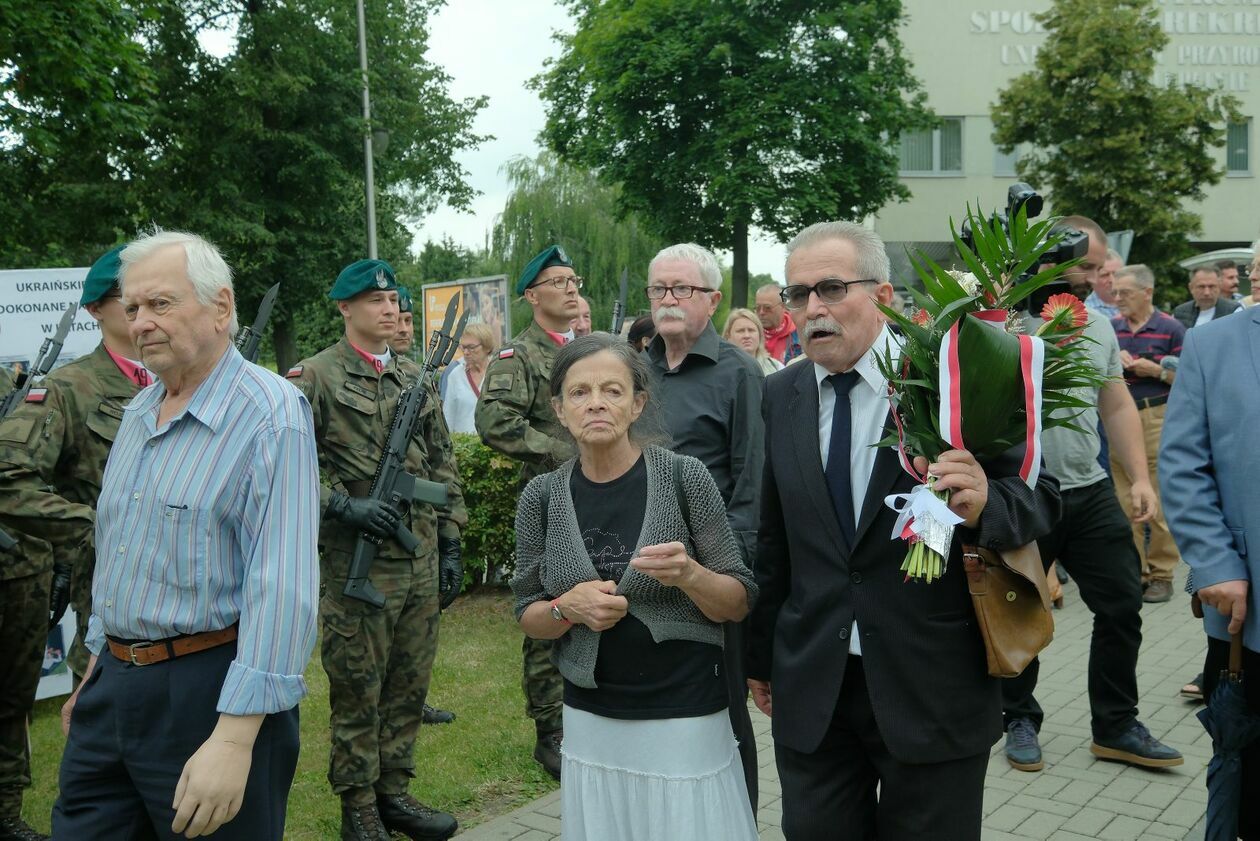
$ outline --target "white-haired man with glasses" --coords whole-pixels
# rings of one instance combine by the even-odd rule
[[[710,469],[727,508],[727,519],[740,544],[745,562],[752,566],[760,511],[759,491],[763,459],[762,376],[758,363],[736,346],[720,338],[711,320],[721,299],[721,273],[716,258],[707,250],[690,242],[665,247],[649,263],[647,294],[658,333],[646,349],[664,431],[672,438],[672,450],[698,458]],[[743,642],[742,625],[726,624],[724,656],[733,731],[739,742],[751,804],[757,806],[757,772],[755,742],[747,710],[742,658]]]

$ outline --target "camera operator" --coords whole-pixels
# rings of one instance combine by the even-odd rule
[[[1051,533],[1037,541],[1044,566],[1057,559],[1077,583],[1083,600],[1095,617],[1088,670],[1088,692],[1091,711],[1092,753],[1098,757],[1144,767],[1165,767],[1183,764],[1181,754],[1157,741],[1138,719],[1136,667],[1141,641],[1140,560],[1112,482],[1099,463],[1099,415],[1112,447],[1112,456],[1129,479],[1134,523],[1149,521],[1159,506],[1148,473],[1137,409],[1121,377],[1123,371],[1116,336],[1105,318],[1088,309],[1084,347],[1096,368],[1110,378],[1106,384],[1079,395],[1093,406],[1075,418],[1076,429],[1058,426],[1041,433],[1046,469],[1060,480],[1063,515]],[[1006,759],[1016,769],[1035,772],[1045,767],[1037,735],[1044,715],[1034,696],[1040,663],[1034,659],[1020,676],[1002,681]],[[1025,329],[1032,334],[1041,323],[1040,311],[1049,295],[1067,288],[1082,301],[1093,289],[1095,277],[1107,258],[1107,240],[1101,228],[1085,217],[1065,217],[1056,232],[1068,227],[1087,234],[1088,246],[1081,263],[1064,273],[1065,283],[1051,284],[1030,297]]]

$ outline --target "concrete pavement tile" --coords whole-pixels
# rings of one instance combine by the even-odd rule
[[[1093,797],[1103,790],[1103,786],[1097,783],[1074,779],[1065,781],[1066,785],[1054,796],[1057,801],[1080,806],[1087,804]]]
[[[1205,813],[1205,803],[1187,799],[1177,799],[1168,805],[1157,817],[1160,822],[1188,828],[1194,826]]]
[[[1112,841],[1136,841],[1142,838],[1145,830],[1152,822],[1140,820],[1122,815],[1117,817],[1099,832],[1097,838]]]
[[[1091,802],[1092,806],[1112,813],[1150,822],[1159,818],[1160,810],[1151,807],[1115,799],[1107,796],[1104,791],[1104,795],[1097,797]]]
[[[983,824],[988,828],[1008,832],[1012,831],[1032,814],[1034,810],[1005,804],[995,811]]]
[[[559,819],[546,815],[533,812],[525,812],[516,818],[517,822],[530,828],[551,833],[555,835],[559,835],[561,828],[561,823]]]
[[[514,841],[555,841],[560,836],[553,834],[535,829],[532,829],[517,837]]]
[[[1046,841],[1094,841],[1095,836],[1091,835],[1082,835],[1074,832],[1066,831],[1061,829],[1050,836]]]
[[[982,814],[986,818],[1008,801],[1014,794],[1010,792],[999,789],[990,788],[986,788],[983,801]]]
[[[771,828],[760,831],[760,841],[786,841],[785,837],[781,829],[777,828]]]
[[[534,831],[515,823],[516,822],[500,818],[493,821],[459,833],[460,841],[514,841],[525,833]]]
[[[1056,831],[1066,820],[1065,816],[1042,811],[1037,811],[1017,827],[1016,833],[1029,838],[1040,839],[1046,839]]]
[[[1073,804],[1059,802],[1054,799],[1035,797],[1024,794],[1018,794],[1009,799],[1008,804],[1037,811],[1042,811],[1058,815],[1065,818],[1072,817],[1080,808]]]
[[[1186,828],[1158,822],[1153,822],[1145,829],[1145,836],[1149,838],[1170,839],[1173,841],[1183,841],[1187,836]]]
[[[1090,806],[1086,806],[1065,821],[1061,829],[1093,838],[1105,826],[1115,818],[1114,813]]]

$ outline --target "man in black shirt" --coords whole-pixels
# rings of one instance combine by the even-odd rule
[[[759,493],[764,453],[764,429],[761,413],[762,375],[755,360],[718,336],[711,319],[721,299],[721,273],[715,257],[707,250],[690,242],[666,247],[655,256],[649,267],[647,292],[658,333],[646,350],[650,361],[661,426],[672,439],[671,450],[700,459],[709,469],[727,507],[727,519],[738,540],[746,564],[753,566],[759,515]],[[733,732],[739,743],[750,800],[755,812],[757,805],[756,746],[746,705],[742,625],[726,624],[724,659]]]

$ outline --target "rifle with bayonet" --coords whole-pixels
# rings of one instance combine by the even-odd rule
[[[624,317],[627,298],[628,268],[624,268],[620,278],[619,298],[614,302],[612,312],[612,322],[610,331],[613,336],[620,336],[624,322]]]
[[[275,283],[265,294],[259,306],[253,325],[242,330],[238,335],[236,342],[237,349],[248,362],[256,362],[263,334],[267,324],[281,284]]]
[[[442,328],[432,333],[421,374],[400,395],[385,446],[367,497],[383,502],[400,512],[411,502],[444,505],[448,498],[448,487],[444,484],[417,478],[406,470],[407,453],[429,396],[431,379],[438,368],[450,363],[469,316],[466,310],[455,325],[460,296],[458,292],[448,304]],[[370,581],[370,572],[382,539],[361,531],[356,541],[343,594],[382,609],[385,599]],[[409,553],[413,553],[420,543],[400,518],[392,537]]]
[[[35,378],[44,376],[51,370],[60,354],[66,338],[73,324],[78,308],[77,304],[71,303],[64,313],[53,336],[45,338],[35,359],[28,368],[19,375],[14,389],[0,400],[0,419],[4,418],[25,401]],[[7,552],[17,545],[17,541],[0,528],[0,552]]]

